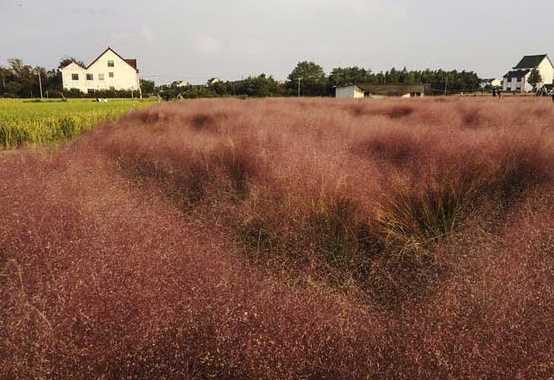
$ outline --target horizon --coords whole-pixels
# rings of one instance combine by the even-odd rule
[[[225,80],[234,80],[263,73],[273,76],[277,80],[284,80],[298,62],[308,60],[321,65],[327,74],[335,67],[359,66],[377,72],[406,67],[410,70],[440,69],[473,71],[483,78],[500,78],[525,55],[550,54],[554,39],[546,33],[542,36],[535,33],[537,25],[548,25],[550,15],[554,13],[554,3],[540,0],[530,5],[512,1],[491,0],[486,4],[472,0],[445,6],[437,0],[430,0],[417,4],[404,0],[387,3],[383,0],[355,0],[344,3],[336,0],[268,1],[260,4],[252,0],[243,0],[230,4],[219,4],[215,0],[186,4],[173,0],[161,1],[157,7],[151,9],[146,2],[121,1],[117,3],[100,0],[95,4],[77,5],[67,0],[58,0],[45,4],[37,0],[0,0],[0,11],[6,18],[0,26],[0,33],[16,37],[0,40],[0,64],[5,65],[8,58],[20,58],[27,64],[54,69],[63,57],[73,57],[88,64],[109,46],[126,58],[137,58],[142,78],[161,84],[177,80],[202,83],[213,77]],[[36,28],[48,19],[43,28]],[[51,20],[63,20],[55,25]]]

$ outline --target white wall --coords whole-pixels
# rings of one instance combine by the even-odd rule
[[[528,83],[528,79],[530,75],[530,73],[528,73],[521,81],[517,81],[514,77],[511,81],[509,81],[505,78],[504,77],[503,84],[503,90],[506,91],[520,92],[522,91],[529,92],[533,90],[533,87]]]
[[[552,84],[554,80],[554,69],[548,58],[545,58],[541,63],[538,68],[539,71],[543,80],[542,83],[545,84]],[[542,85],[537,86],[542,88]]]
[[[336,90],[336,97],[339,98],[364,98],[364,92],[361,90],[356,86],[349,86],[347,87],[337,87]]]
[[[133,90],[137,91],[139,88],[139,76],[135,69],[128,64],[113,52],[109,49],[92,65],[86,70],[74,63],[62,69],[62,76],[64,89],[70,89],[75,88],[85,93],[90,89],[95,90],[108,90],[112,88],[118,90]],[[79,81],[72,80],[72,74],[79,74]],[[85,74],[92,74],[93,80],[87,80]],[[114,61],[114,67],[108,67],[108,61]],[[113,73],[113,78],[110,78],[109,72]],[[103,74],[104,78],[102,81],[100,73]]]
[[[530,73],[526,75],[522,82],[522,88],[524,92],[532,92],[533,90],[533,86],[530,84],[528,82],[530,75]],[[543,87],[540,85],[538,85],[538,87]]]
[[[85,87],[86,81],[86,70],[80,66],[75,63],[72,63],[67,66],[61,70],[62,75],[63,87],[68,90],[75,88],[76,89],[81,89]],[[78,74],[79,79],[76,81],[72,79],[72,74]]]

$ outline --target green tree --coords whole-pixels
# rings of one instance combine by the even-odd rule
[[[10,76],[10,74],[9,70],[1,66],[0,67],[0,95],[5,93],[6,91],[6,85]]]
[[[18,86],[6,84],[7,90],[12,96],[23,97],[30,97],[38,95],[38,80],[35,74],[35,70],[32,66],[24,64],[22,60],[17,58],[8,59],[9,69],[11,76],[10,81],[17,82]],[[15,92],[16,88],[18,92]]]
[[[155,94],[155,82],[150,80],[140,79],[140,85],[143,96],[147,96]]]
[[[57,69],[52,69],[47,71],[45,76],[46,80],[46,89],[48,92],[50,97],[54,97],[59,96],[63,90],[62,76],[60,71]]]
[[[537,85],[541,83],[542,83],[543,79],[539,71],[536,68],[531,71],[528,81],[533,87],[533,90],[536,91],[537,89]]]
[[[314,62],[303,61],[298,63],[288,77],[287,86],[291,95],[297,92],[299,82],[300,84],[300,94],[304,96],[325,96],[329,95],[328,83],[326,75],[322,67]]]
[[[58,67],[60,69],[74,62],[83,67],[85,67],[85,64],[81,61],[73,57],[65,57],[60,60]]]
[[[366,69],[355,66],[351,67],[339,68],[334,68],[329,76],[329,84],[332,86],[341,86],[359,83],[366,83],[372,81],[372,76],[371,71]]]

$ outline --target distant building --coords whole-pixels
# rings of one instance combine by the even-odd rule
[[[351,85],[347,86],[337,87],[336,90],[335,96],[338,98],[364,98],[365,96],[364,91],[357,85]]]
[[[503,83],[503,79],[497,79],[491,78],[493,79],[483,79],[480,84],[480,87],[483,89],[494,88],[498,88],[502,87]]]
[[[536,69],[541,74],[542,82],[537,85],[538,90],[546,84],[552,84],[554,80],[554,66],[548,55],[544,54],[545,55],[538,55],[526,56],[510,71],[503,76],[503,84],[502,86],[504,91],[519,92],[529,92],[533,91],[533,86],[528,81],[532,71]]]
[[[77,89],[84,93],[105,90],[117,90],[140,91],[139,73],[136,59],[125,59],[112,49],[108,48],[86,67],[82,66],[74,61],[61,69],[63,85],[64,90]]]
[[[212,78],[208,80],[207,83],[208,86],[216,84],[216,83],[220,83],[222,81],[218,78]]]
[[[428,89],[426,85],[383,85],[361,84],[353,84],[355,85],[341,86],[336,88],[335,96],[338,98],[373,98],[396,97],[417,97],[424,96]]]

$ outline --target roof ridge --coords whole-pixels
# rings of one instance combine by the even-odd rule
[[[138,69],[129,64],[125,58],[124,58],[112,48],[109,45],[101,54],[86,67],[86,69],[90,68],[93,64],[97,62],[101,57],[109,51],[110,51],[138,72]]]
[[[519,69],[536,68],[545,60],[543,59],[547,59],[551,62],[552,62],[549,57],[548,54],[540,54],[538,55],[526,55],[521,59],[517,65],[512,68],[515,69]]]
[[[124,58],[119,54],[112,48],[109,46],[100,54],[89,64],[85,66],[79,64],[79,63],[75,62],[77,65],[86,70],[87,70],[94,64],[105,54],[109,51],[113,53],[128,65],[134,69],[137,73],[139,72],[137,66],[136,68],[136,64],[137,58],[132,58],[134,59],[128,58],[129,59]],[[128,61],[128,60],[135,61],[135,66],[131,65]],[[69,64],[64,67],[64,68],[68,66],[69,66]]]

